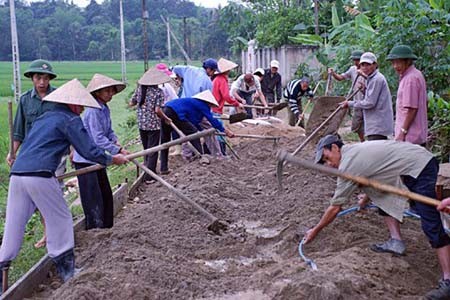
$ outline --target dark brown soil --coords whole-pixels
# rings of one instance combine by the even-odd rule
[[[285,135],[276,148],[271,141],[241,139],[235,148],[243,160],[211,160],[211,165],[203,166],[197,161],[185,163],[178,158],[171,158],[172,173],[164,178],[219,219],[230,222],[230,229],[220,237],[206,230],[210,222],[158,183],[142,187],[142,193],[125,207],[116,219],[114,228],[107,230],[93,230],[76,234],[76,260],[81,272],[63,285],[54,282],[41,288],[33,299],[259,299],[417,299],[436,284],[439,274],[435,253],[429,246],[417,221],[409,219],[401,226],[407,245],[407,255],[403,257],[373,253],[367,248],[371,243],[385,239],[388,235],[381,218],[373,211],[340,217],[320,234],[314,242],[304,248],[305,254],[317,262],[318,270],[313,272],[298,255],[298,244],[304,232],[319,220],[334,190],[335,179],[289,165],[285,166],[284,189],[279,193],[275,173],[275,157],[278,149],[283,148],[293,151],[301,141],[300,131],[287,128],[238,128],[236,124],[234,130],[244,133]],[[308,159],[313,158],[313,147],[308,147],[299,155]]]

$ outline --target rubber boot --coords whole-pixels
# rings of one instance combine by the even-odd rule
[[[55,264],[58,274],[63,281],[64,282],[68,281],[70,278],[74,276],[75,268],[75,266],[74,253],[72,248],[56,257],[52,258],[52,259]]]
[[[4,269],[8,270],[10,265],[10,262],[8,261],[6,262],[0,262],[0,297],[3,293],[3,271]]]

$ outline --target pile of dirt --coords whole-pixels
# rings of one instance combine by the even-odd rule
[[[435,253],[429,247],[417,221],[407,219],[402,227],[407,247],[407,255],[403,257],[373,253],[367,248],[371,243],[385,239],[387,234],[380,217],[373,211],[340,217],[320,234],[312,244],[305,246],[306,255],[315,260],[319,270],[314,271],[301,260],[298,253],[298,244],[304,232],[319,220],[334,190],[336,180],[308,170],[286,165],[283,181],[284,190],[278,192],[275,174],[276,153],[281,147],[292,151],[302,140],[299,129],[271,126],[240,129],[234,125],[235,132],[284,136],[276,146],[270,141],[237,139],[235,149],[243,160],[212,160],[210,166],[203,166],[197,161],[186,163],[179,158],[169,160],[172,173],[164,178],[218,218],[230,223],[230,229],[223,235],[215,235],[207,230],[209,221],[159,184],[142,186],[142,193],[128,204],[118,216],[112,229],[81,232],[76,235],[76,264],[82,271],[65,284],[59,284],[54,277],[34,295],[34,299],[224,299],[417,299],[436,284],[439,274]],[[308,147],[300,155],[308,159],[313,159],[313,147]]]

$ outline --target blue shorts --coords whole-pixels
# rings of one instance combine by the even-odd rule
[[[433,249],[434,248],[439,248],[450,245],[450,238],[446,233],[441,220],[440,214],[434,206],[428,205],[415,201],[410,202],[412,208],[420,215],[422,229],[427,237]],[[410,191],[419,194],[436,199],[436,191],[435,189],[437,177],[439,169],[439,165],[436,159],[432,158],[416,179],[410,176],[402,176],[403,183],[407,186]]]

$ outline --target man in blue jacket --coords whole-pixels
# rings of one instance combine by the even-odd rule
[[[44,101],[64,103],[53,110],[47,112],[35,120],[33,126],[22,144],[20,152],[11,168],[4,235],[0,250],[0,269],[7,268],[12,260],[17,256],[21,246],[26,225],[36,208],[41,212],[46,221],[47,239],[47,252],[52,259],[61,278],[66,281],[74,275],[75,266],[73,249],[74,245],[73,223],[71,213],[65,201],[55,174],[56,169],[62,157],[71,145],[84,157],[103,165],[122,164],[128,161],[126,157],[121,154],[111,156],[95,145],[89,136],[79,116],[84,106],[99,107],[98,104],[77,79],[73,79],[50,94],[44,97]],[[0,272],[0,282],[2,278],[2,272]]]
[[[161,128],[161,144],[170,141],[172,130],[170,123],[174,123],[186,136],[202,130],[200,124],[205,117],[210,122],[213,127],[222,132],[225,132],[227,136],[232,137],[234,136],[233,132],[223,127],[223,126],[218,120],[213,117],[211,110],[211,106],[219,107],[219,106],[212,93],[208,89],[190,98],[185,98],[175,99],[166,103],[165,107],[162,110],[157,107],[157,115],[163,120]],[[160,170],[161,174],[169,174],[168,163],[168,150],[166,149],[161,151],[161,163]],[[190,141],[192,144],[200,153],[204,153],[199,139]]]

